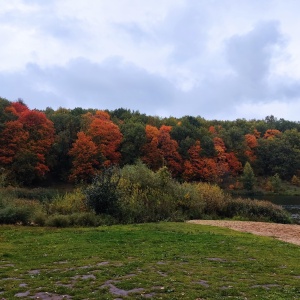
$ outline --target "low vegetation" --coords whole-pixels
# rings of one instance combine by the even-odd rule
[[[5,225],[0,226],[0,298],[5,299],[101,299],[208,299],[271,299],[276,300],[299,299],[299,281],[300,271],[298,246],[263,237],[232,231],[228,229],[182,223],[147,223],[149,224],[104,226],[96,228],[66,228],[20,227]]]
[[[291,219],[288,213],[280,207],[269,202],[238,198],[232,198],[216,185],[205,183],[180,183],[172,178],[166,167],[161,168],[157,172],[153,172],[140,162],[135,165],[127,165],[121,170],[115,167],[104,169],[101,174],[95,177],[91,184],[75,189],[70,192],[63,193],[54,190],[38,189],[31,190],[16,188],[4,188],[0,190],[1,195],[0,206],[0,224],[17,224],[63,227],[72,226],[97,226],[102,225],[140,223],[163,221],[183,221],[188,219],[229,218],[248,220],[290,223]]]

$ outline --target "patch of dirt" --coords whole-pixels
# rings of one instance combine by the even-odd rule
[[[189,220],[188,223],[213,226],[230,228],[237,231],[246,232],[258,235],[271,237],[290,243],[300,246],[300,225],[288,224],[282,224],[261,222],[239,221],[210,220]]]

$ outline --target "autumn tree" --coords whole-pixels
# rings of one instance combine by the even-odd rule
[[[38,176],[42,177],[49,171],[49,167],[47,166],[46,157],[50,148],[54,141],[54,128],[53,123],[47,118],[45,114],[36,110],[24,110],[20,115],[19,120],[23,125],[24,130],[28,132],[28,139],[26,144],[27,150],[35,154],[37,158],[37,162],[34,168]]]
[[[20,100],[11,103],[11,105],[6,108],[6,112],[12,113],[11,114],[19,117],[22,113],[29,110],[28,106],[22,101],[24,100],[18,99]]]
[[[160,149],[162,157],[163,157],[165,164],[168,168],[172,176],[178,176],[182,171],[182,161],[181,157],[178,152],[178,143],[170,137],[170,132],[172,128],[173,127],[162,125],[159,130],[158,141],[158,145]]]
[[[118,126],[111,121],[108,113],[104,111],[96,111],[95,115],[90,112],[83,115],[83,129],[85,130],[77,134],[77,139],[73,144],[72,149],[69,151],[69,155],[73,158],[72,165],[73,165],[69,179],[72,181],[90,181],[92,176],[96,174],[98,169],[119,163],[121,156],[119,149],[122,139],[122,135]],[[83,152],[87,159],[82,158]]]
[[[183,176],[185,180],[192,181],[216,182],[218,177],[217,165],[215,159],[201,156],[202,149],[201,146],[200,141],[196,141],[196,143],[190,147],[188,151],[189,157],[184,163],[184,169]]]
[[[232,175],[236,176],[242,168],[241,164],[238,160],[236,156],[233,152],[226,152],[226,147],[222,139],[218,137],[215,137],[214,140],[215,149],[216,153],[215,159],[217,167],[218,180],[221,181],[223,180],[224,176],[228,176]]]
[[[146,125],[145,132],[146,130],[146,143],[143,147],[143,155],[142,159],[151,169],[156,171],[163,166],[167,166],[169,170],[173,176],[177,176],[182,170],[182,161],[181,157],[178,152],[178,145],[176,141],[171,138],[170,133],[172,126],[162,125],[159,130],[156,126]]]
[[[158,137],[159,135],[159,131],[157,127],[150,125],[146,125],[145,129],[146,137],[146,142],[142,149],[143,156],[142,157],[142,161],[146,164],[147,164],[149,168],[155,171],[156,171],[161,167],[163,166],[163,158],[160,150],[158,146],[159,145],[159,141]]]
[[[189,159],[184,162],[184,167],[183,178],[188,181],[198,181],[202,179],[201,176],[201,170],[203,167],[203,162],[200,156],[201,151],[202,149],[201,148],[200,141],[195,141],[197,142],[188,149]]]
[[[0,163],[3,167],[8,166],[12,164],[18,152],[23,152],[26,148],[26,143],[30,134],[23,128],[23,124],[18,120],[16,121],[9,121],[5,123],[5,126],[0,137]]]
[[[14,121],[7,121],[4,126],[0,140],[1,147],[0,154],[0,164],[5,165],[10,169],[10,177],[15,179],[18,183],[22,183],[26,185],[32,184],[33,182],[44,178],[49,169],[46,159],[46,157],[54,140],[54,130],[53,123],[47,119],[44,113],[34,110],[29,110],[26,105],[19,101],[7,107],[6,110],[11,114],[15,116],[16,120]]]
[[[102,156],[101,160],[101,164],[105,166],[116,164],[120,162],[121,155],[119,149],[123,137],[118,126],[111,121],[108,113],[103,111],[97,111],[91,122],[89,127],[86,133],[90,136],[97,147],[98,151]]]
[[[246,147],[245,154],[248,159],[248,160],[252,162],[256,160],[255,150],[258,146],[258,144],[257,137],[253,134],[247,134],[245,135],[245,139]]]
[[[275,129],[268,129],[265,133],[263,137],[265,139],[272,139],[281,135],[282,134],[279,130]]]
[[[73,143],[72,147],[69,152],[69,155],[73,158],[72,163],[72,167],[71,174],[69,177],[70,181],[78,183],[82,181],[86,182],[90,182],[97,172],[97,168],[99,164],[98,159],[97,161],[98,151],[97,147],[91,137],[87,135],[83,132],[79,132],[77,135],[77,140]]]

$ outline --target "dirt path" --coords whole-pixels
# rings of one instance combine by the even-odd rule
[[[243,232],[247,232],[263,236],[268,236],[276,238],[283,241],[295,244],[300,246],[300,225],[283,224],[271,223],[258,222],[238,221],[209,220],[192,220],[188,223],[207,225],[222,227],[226,227],[235,230]]]

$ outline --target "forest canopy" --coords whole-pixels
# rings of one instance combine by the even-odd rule
[[[206,120],[199,116],[190,116],[161,118],[122,108],[110,111],[106,110],[76,108],[72,109],[64,108],[53,109],[49,107],[42,111],[29,108],[22,100],[11,101],[0,97],[0,164],[1,176],[5,178],[6,184],[27,186],[51,183],[55,181],[79,183],[88,182],[104,168],[113,165],[123,166],[141,161],[154,171],[166,166],[172,176],[181,181],[200,181],[234,186],[243,172],[244,166],[248,163],[256,176],[278,176],[282,179],[289,180],[299,176],[300,164],[300,123],[269,116],[262,120],[252,120],[238,119],[234,121]]]

